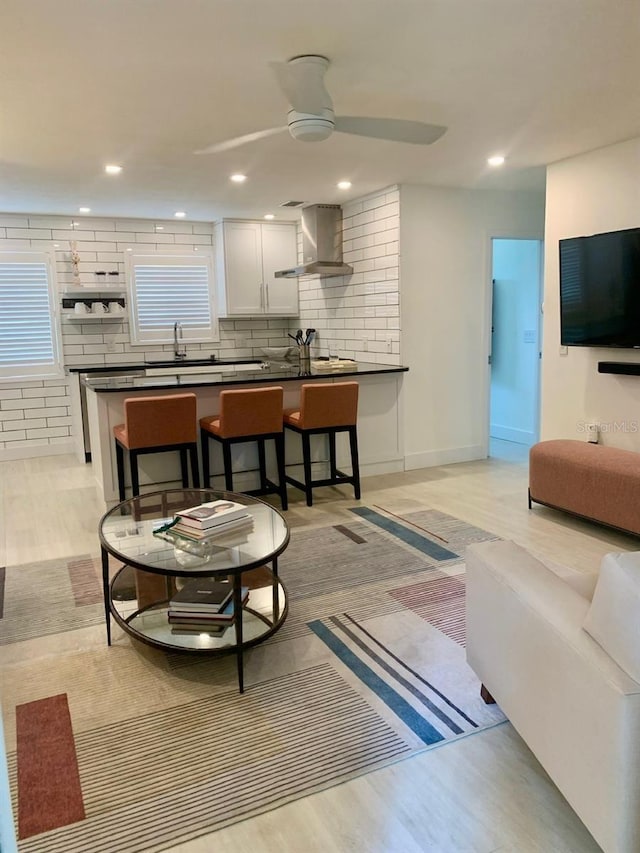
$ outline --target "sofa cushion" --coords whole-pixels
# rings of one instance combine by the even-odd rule
[[[595,590],[598,578],[598,572],[588,572],[574,569],[551,560],[549,558],[531,550],[530,553],[534,556],[576,592],[584,598],[591,601]]]
[[[640,552],[628,552],[626,553],[610,553],[603,557],[599,576],[592,602],[584,622],[583,627],[624,671],[635,680],[640,682]]]

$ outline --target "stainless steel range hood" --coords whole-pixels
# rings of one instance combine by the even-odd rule
[[[324,276],[336,276],[351,275],[354,269],[342,261],[342,213],[340,205],[318,204],[303,208],[301,224],[303,240],[303,262],[300,266],[275,272],[275,277],[293,278],[313,274]]]

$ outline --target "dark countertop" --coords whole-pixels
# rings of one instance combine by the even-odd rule
[[[173,359],[161,359],[109,365],[101,364],[97,365],[67,366],[66,370],[70,373],[111,373],[129,371],[143,371],[148,369],[169,367],[175,365],[183,367],[196,366],[205,366],[210,365],[215,369],[218,365],[243,364],[259,362],[265,359],[255,358],[239,358],[227,360],[221,359],[202,358],[198,359],[187,359],[180,361]]]
[[[105,372],[109,369],[101,366],[96,369],[74,367],[70,372],[88,373],[93,372],[99,375],[82,380],[86,387],[97,392],[127,392],[137,390],[162,390],[187,387],[255,384],[319,379],[368,375],[400,373],[409,371],[409,367],[359,362],[352,366],[330,369],[320,369],[312,367],[309,372],[301,372],[299,366],[278,362],[271,362],[271,364],[258,370],[234,370],[233,365],[221,365],[219,370],[213,367],[211,373],[178,374],[147,376],[141,374],[126,376],[99,376],[100,372]],[[132,370],[150,369],[161,365],[143,365],[139,364],[130,366]],[[126,366],[117,367],[125,371]]]

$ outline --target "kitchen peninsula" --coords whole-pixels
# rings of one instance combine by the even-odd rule
[[[192,391],[197,395],[198,417],[219,413],[219,393],[226,388],[245,388],[257,385],[282,385],[284,389],[284,406],[297,406],[302,383],[319,381],[338,381],[356,378],[360,386],[358,429],[362,475],[369,475],[403,470],[401,391],[403,375],[407,367],[362,362],[338,367],[312,365],[309,371],[302,372],[297,364],[259,362],[230,364],[218,363],[199,363],[130,364],[119,367],[121,375],[109,376],[104,366],[73,367],[70,372],[79,376],[72,396],[74,419],[81,419],[80,388],[86,397],[86,411],[91,447],[91,457],[95,475],[105,501],[110,504],[117,500],[117,476],[112,427],[124,421],[124,400],[133,396],[151,396]],[[178,454],[173,460],[172,454],[153,454],[140,459],[141,486],[151,483],[163,488],[180,485]],[[255,449],[252,444],[241,444],[234,449],[238,457],[233,466],[250,473],[238,475],[236,488],[240,490],[254,487]],[[298,464],[301,458],[295,436],[287,435],[286,464]],[[324,460],[327,456],[320,436],[313,454],[315,460]],[[338,462],[349,460],[348,450],[338,442]],[[214,458],[214,470],[221,470],[221,464]],[[74,433],[82,437],[81,422]]]

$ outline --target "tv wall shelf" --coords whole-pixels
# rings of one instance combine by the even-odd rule
[[[598,362],[598,372],[603,373],[623,375],[635,375],[640,376],[640,362]]]

